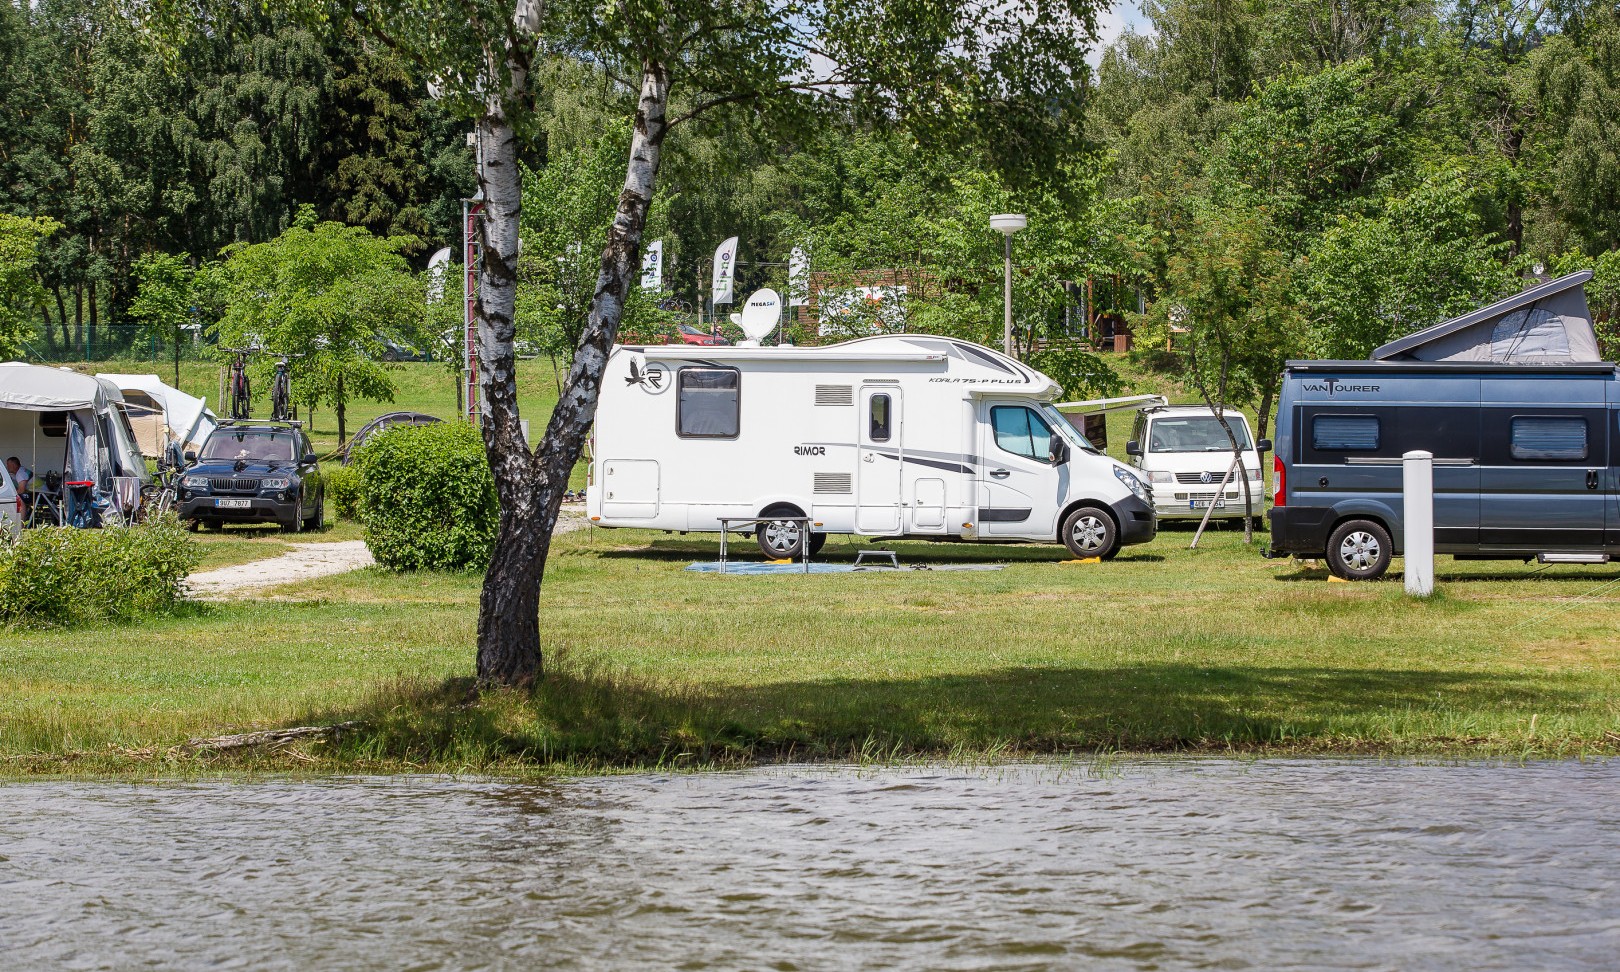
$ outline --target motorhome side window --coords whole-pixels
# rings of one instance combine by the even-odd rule
[[[869,436],[872,442],[887,442],[891,437],[891,397],[887,394],[875,394],[870,397]]]
[[[997,446],[1005,451],[1041,462],[1051,462],[1051,428],[1039,415],[1030,409],[1020,406],[993,406],[991,410],[991,422]]]
[[[682,368],[678,374],[678,436],[683,437],[705,437],[732,438],[739,434],[740,403],[738,371],[730,369]]]
[[[1577,461],[1584,460],[1588,457],[1587,424],[1585,418],[1557,416],[1516,416],[1510,420],[1510,450],[1513,458],[1519,460],[1552,460]]]
[[[1312,423],[1312,429],[1314,448],[1322,451],[1372,451],[1378,449],[1380,438],[1379,419],[1369,415],[1316,415]]]

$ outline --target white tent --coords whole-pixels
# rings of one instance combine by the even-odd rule
[[[0,365],[0,458],[17,457],[39,481],[54,473],[63,483],[81,483],[104,502],[131,509],[140,494],[140,486],[151,479],[124,412],[117,406],[123,397],[114,383],[65,369],[11,362]]]
[[[1600,362],[1601,356],[1583,286],[1592,276],[1591,271],[1580,271],[1530,288],[1478,310],[1400,338],[1372,351],[1373,360],[1459,361],[1557,365]]]
[[[96,377],[110,381],[121,390],[143,454],[153,458],[160,457],[168,441],[178,443],[183,451],[200,451],[208,436],[218,424],[215,414],[206,407],[206,400],[192,396],[164,383],[158,376],[149,374],[116,374],[106,373]]]

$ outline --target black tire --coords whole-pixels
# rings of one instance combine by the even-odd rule
[[[195,519],[190,519],[185,522],[186,529],[191,532],[199,532],[203,526],[202,521]]]
[[[295,508],[294,514],[292,519],[288,521],[280,521],[279,525],[282,532],[294,534],[301,532],[304,524],[301,512]]]
[[[1263,516],[1255,516],[1250,518],[1253,532],[1263,532],[1266,525],[1266,518]]]
[[[790,560],[799,558],[802,554],[805,542],[805,532],[797,522],[781,520],[774,520],[759,523],[756,530],[756,540],[762,552],[768,559],[775,560],[785,559]]]
[[[812,532],[810,536],[810,541],[809,552],[810,556],[814,556],[818,555],[825,545],[829,534],[823,533]]]
[[[1393,552],[1392,540],[1384,527],[1371,520],[1351,520],[1340,525],[1330,536],[1326,553],[1326,559],[1331,572],[1342,579],[1355,581],[1374,580],[1382,576],[1389,566]]]
[[[1117,525],[1107,511],[1095,506],[1087,506],[1077,509],[1065,518],[1059,538],[1076,559],[1098,558],[1111,559],[1119,549]]]
[[[314,513],[304,521],[304,529],[313,532],[319,532],[324,530],[324,491],[317,496]]]

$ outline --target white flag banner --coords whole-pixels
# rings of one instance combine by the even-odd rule
[[[648,244],[643,253],[641,285],[642,289],[654,292],[661,291],[662,275],[662,240],[657,240]]]
[[[717,249],[714,256],[714,265],[711,291],[713,304],[730,303],[734,302],[734,269],[738,237],[732,237],[723,242]]]
[[[804,306],[808,304],[809,290],[810,262],[808,253],[803,248],[795,247],[790,254],[788,274],[789,307]]]

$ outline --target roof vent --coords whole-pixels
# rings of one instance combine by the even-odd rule
[[[813,492],[817,494],[852,494],[852,474],[846,473],[816,472],[813,476]]]
[[[853,406],[853,387],[849,385],[833,385],[817,384],[815,388],[815,404],[819,406]]]

